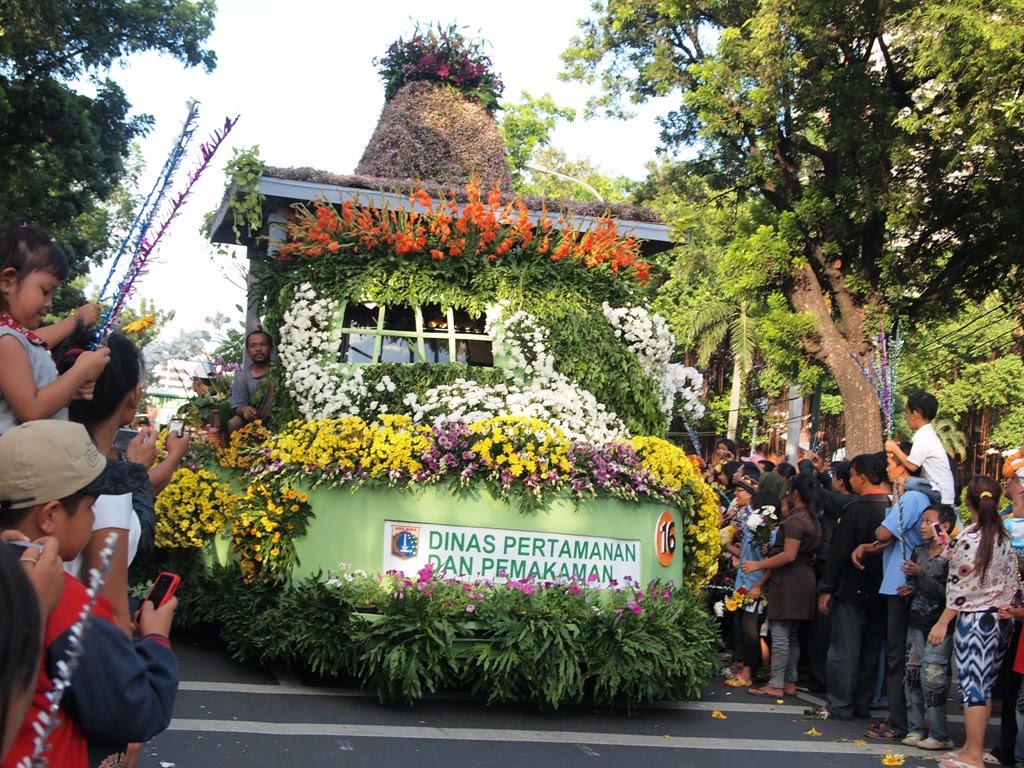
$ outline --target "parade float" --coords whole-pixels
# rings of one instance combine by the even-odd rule
[[[440,27],[397,42],[379,62],[389,99],[355,175],[265,167],[253,153],[236,152],[224,201],[211,222],[213,242],[244,244],[250,261],[249,328],[264,327],[277,339],[272,423],[250,425],[177,475],[159,500],[158,544],[170,563],[196,553],[183,621],[217,624],[238,656],[294,662],[321,674],[351,675],[384,697],[412,700],[441,687],[462,686],[493,701],[530,701],[549,708],[584,699],[605,702],[695,697],[712,671],[715,641],[699,589],[714,573],[719,552],[717,500],[684,448],[663,439],[670,423],[700,416],[700,373],[671,361],[676,346],[664,320],[647,309],[653,274],[650,256],[671,246],[667,229],[652,211],[626,206],[526,199],[512,195],[503,146],[492,112],[501,89],[477,43]]]

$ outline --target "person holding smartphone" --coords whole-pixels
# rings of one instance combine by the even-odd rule
[[[92,401],[75,401],[70,410],[71,419],[84,425],[101,453],[111,459],[139,463],[148,468],[149,483],[129,494],[100,496],[93,508],[96,516],[93,539],[69,568],[73,574],[86,573],[97,564],[108,533],[118,533],[120,537],[103,593],[113,604],[116,623],[130,636],[132,629],[131,611],[128,598],[129,568],[137,558],[147,556],[152,549],[155,536],[155,495],[167,484],[184,457],[189,445],[188,435],[170,434],[167,439],[167,458],[152,467],[157,452],[156,429],[143,426],[135,433],[124,428],[135,418],[141,400],[144,363],[140,352],[131,340],[119,333],[112,333],[107,340],[111,363],[97,380]]]

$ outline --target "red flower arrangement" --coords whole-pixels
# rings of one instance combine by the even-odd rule
[[[435,81],[449,84],[481,102],[491,113],[498,108],[498,100],[503,91],[503,83],[492,70],[492,60],[481,51],[485,43],[479,39],[468,39],[458,31],[454,24],[445,29],[429,27],[424,32],[417,23],[412,37],[408,41],[400,39],[390,45],[384,56],[373,60],[385,84],[385,99],[390,100],[404,84],[414,81]]]

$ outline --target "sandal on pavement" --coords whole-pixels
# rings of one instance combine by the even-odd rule
[[[941,768],[974,768],[971,764],[963,762],[960,760],[955,758],[951,758],[948,760],[940,762]]]
[[[905,733],[891,728],[887,723],[879,728],[870,728],[865,735],[869,738],[896,741],[900,741],[905,737]]]
[[[724,684],[730,687],[748,687],[752,686],[752,680],[747,680],[737,676],[733,676],[725,679]]]
[[[747,690],[748,694],[756,696],[775,698],[782,698],[785,694],[782,690],[778,693],[774,693],[769,690],[767,686],[761,686],[759,687],[752,687]]]

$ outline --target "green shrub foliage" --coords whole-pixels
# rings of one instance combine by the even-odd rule
[[[282,663],[302,667],[320,676],[354,678],[384,701],[414,702],[428,693],[462,687],[489,702],[529,703],[548,710],[587,701],[608,706],[698,698],[714,671],[718,646],[717,633],[699,595],[656,582],[643,586],[629,583],[615,590],[598,590],[579,582],[549,585],[525,581],[503,584],[469,584],[436,578],[426,569],[418,578],[359,575],[326,581],[322,576],[291,584],[244,584],[238,566],[202,571],[178,560],[173,565],[190,574],[179,592],[181,603],[176,625],[216,627],[234,658],[257,663]]]

